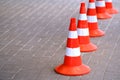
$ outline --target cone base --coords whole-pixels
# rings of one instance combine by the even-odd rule
[[[105,12],[106,13],[97,13],[97,18],[100,19],[108,19],[112,17],[109,13]]]
[[[105,33],[101,30],[99,29],[95,29],[97,30],[90,30],[90,37],[99,37],[104,36]]]
[[[81,76],[89,73],[91,69],[87,66],[83,64],[82,64],[79,66],[68,66],[63,64],[55,68],[55,71],[60,74],[68,76]]]
[[[118,12],[119,11],[113,8],[111,9],[106,9],[109,14],[117,14]]]
[[[83,52],[91,52],[96,50],[97,48],[97,46],[91,43],[87,44],[83,44],[81,45],[80,43],[80,51]]]

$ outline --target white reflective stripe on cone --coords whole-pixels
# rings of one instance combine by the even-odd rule
[[[99,7],[105,7],[105,1],[96,1],[96,6]]]
[[[88,8],[95,9],[95,3],[89,3]]]
[[[78,35],[79,36],[89,36],[89,32],[88,28],[82,28],[84,29],[79,28],[77,29]]]
[[[112,2],[112,0],[105,0],[105,2]]]
[[[68,48],[67,46],[66,51],[66,56],[74,56],[72,57],[80,56],[81,52],[80,54],[80,48],[79,47],[77,48]]]
[[[78,38],[77,31],[69,31],[68,38]]]
[[[88,20],[88,22],[94,22],[92,23],[97,22],[97,17],[95,16],[87,16]]]
[[[79,20],[87,20],[87,18],[86,14],[80,14],[79,16]]]

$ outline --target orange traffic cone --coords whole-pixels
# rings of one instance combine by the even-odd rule
[[[111,14],[117,14],[118,13],[118,9],[117,11],[114,7],[113,9],[112,0],[105,0],[106,8],[107,12]]]
[[[88,8],[87,13],[88,22],[89,32],[90,37],[97,37],[105,35],[104,34],[104,32],[102,30],[98,29],[98,24],[96,14],[95,1],[93,0],[89,0]]]
[[[88,27],[87,17],[86,14],[85,3],[81,3],[80,10],[80,14],[78,22],[78,28],[77,29],[79,42],[80,46],[81,52],[88,52],[96,50],[97,48],[95,45],[90,42],[89,32]]]
[[[103,0],[96,0],[96,6],[97,18],[100,19],[107,19],[113,17],[108,13],[107,12],[105,6],[105,1]]]
[[[59,66],[56,67],[55,70],[57,73],[69,76],[75,76],[82,75],[86,74],[90,72],[90,68],[87,66],[83,64],[82,63],[81,55],[80,50],[78,39],[78,37],[76,29],[76,19],[75,18],[71,18],[70,28],[69,29],[69,33],[67,41],[66,53],[64,59],[64,63]]]

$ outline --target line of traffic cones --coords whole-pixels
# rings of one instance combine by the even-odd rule
[[[107,19],[112,17],[111,13],[112,14],[117,14],[119,12],[113,7],[112,0],[104,0],[106,1],[102,0],[96,0],[96,6],[97,18],[100,19]]]
[[[106,11],[105,2],[104,0],[96,0],[96,6],[97,18],[100,19],[107,19],[113,17]]]
[[[97,19],[107,19],[112,17],[111,13],[112,14],[115,14],[119,12],[114,8],[113,8],[112,4],[112,0],[99,0],[93,1],[95,0],[89,0],[88,8],[86,12],[86,7],[84,2],[83,1],[80,5],[80,7],[78,23],[76,26],[76,18],[71,18],[70,23],[68,36],[67,40],[66,49],[66,53],[64,57],[64,61],[63,64],[59,65],[60,66],[55,67],[55,71],[60,74],[68,76],[79,76],[87,74],[92,70],[87,65],[83,64],[82,59],[81,52],[89,52],[97,50],[97,46],[92,43],[91,44],[90,37],[97,37],[104,36],[104,31],[100,30],[99,27]]]

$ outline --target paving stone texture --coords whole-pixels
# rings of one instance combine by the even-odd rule
[[[90,73],[86,75],[82,76],[65,76],[55,73],[54,70],[55,66],[59,66],[58,65],[63,63],[65,52],[66,40],[68,35],[68,31],[69,23],[71,17],[74,17],[78,19],[80,2],[85,2],[87,7],[88,1],[89,0],[0,0],[0,80],[120,80],[120,25],[120,14],[112,15],[112,19],[102,20],[98,20],[99,26],[101,30],[105,31],[105,36],[96,38],[91,38],[91,42],[97,45],[98,49],[97,51],[86,53],[82,53],[82,57],[83,63],[87,65],[92,69]],[[120,1],[118,0],[113,0],[113,3],[114,7],[120,11]]]

